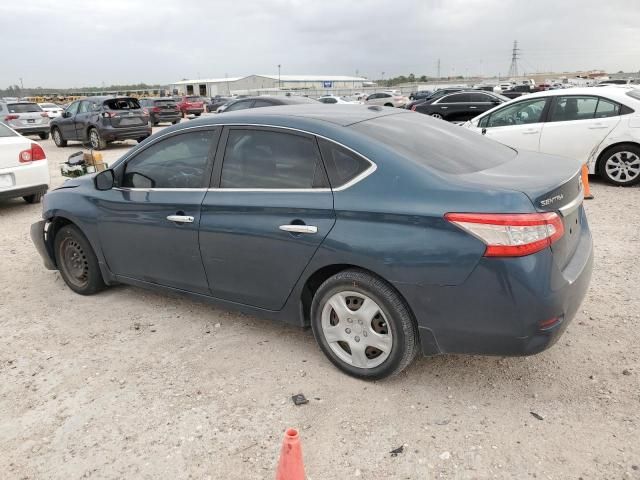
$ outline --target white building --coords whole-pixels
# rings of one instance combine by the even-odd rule
[[[184,80],[173,83],[170,87],[172,94],[183,95],[197,95],[209,97],[217,95],[223,95],[251,93],[257,93],[261,91],[288,90],[324,90],[328,91],[340,89],[355,88],[360,89],[366,81],[366,78],[359,77],[328,75],[250,75],[243,77],[215,78],[207,79]]]

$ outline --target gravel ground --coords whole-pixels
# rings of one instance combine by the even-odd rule
[[[40,218],[41,206],[14,200],[0,204],[0,477],[11,479],[161,479],[273,479],[283,432],[287,426],[300,429],[308,479],[430,479],[435,478],[468,479],[510,478],[587,479],[640,478],[640,303],[639,296],[640,188],[617,189],[594,180],[591,187],[597,199],[586,203],[596,248],[596,265],[590,291],[576,318],[560,341],[550,350],[530,358],[451,356],[420,359],[399,376],[374,384],[349,378],[333,368],[317,348],[310,332],[123,285],[92,297],[80,297],[67,288],[58,273],[45,270],[29,238],[29,225]],[[63,182],[57,168],[78,146],[57,149],[51,141],[44,141],[55,187]],[[104,155],[112,162],[132,144],[111,145]],[[290,396],[303,392],[311,402],[294,407]],[[402,446],[404,451],[394,456],[389,451]]]

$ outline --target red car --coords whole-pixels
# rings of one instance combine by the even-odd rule
[[[185,96],[181,97],[174,97],[175,101],[180,112],[183,117],[192,114],[199,116],[203,113],[204,109],[204,101],[202,97],[198,96]]]

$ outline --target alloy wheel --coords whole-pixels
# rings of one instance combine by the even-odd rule
[[[59,130],[57,128],[53,130],[53,135],[54,143],[58,146],[60,146],[62,138],[61,137]]]
[[[443,118],[441,114],[437,113],[435,113],[431,114],[432,117],[436,119],[441,119]]]
[[[393,335],[384,313],[381,308],[373,299],[362,293],[351,291],[343,291],[332,295],[322,309],[321,324],[324,337],[332,351],[344,362],[355,367],[368,369],[376,367],[383,363],[390,355],[393,345]]]
[[[100,142],[98,134],[96,130],[92,129],[89,136],[90,138],[90,142],[92,146],[94,149],[98,149],[100,145]]]
[[[635,180],[640,174],[640,157],[635,153],[628,151],[620,151],[622,152],[617,152],[610,156],[605,163],[605,170],[606,174],[609,178],[617,183],[623,184]]]

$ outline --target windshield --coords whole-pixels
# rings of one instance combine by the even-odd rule
[[[2,123],[0,123],[0,137],[8,137],[17,136],[17,134],[5,125]]]
[[[491,168],[506,162],[516,157],[516,151],[495,141],[487,139],[469,130],[438,120],[434,120],[422,114],[406,113],[378,117],[355,124],[351,127],[385,144],[413,162],[447,173],[459,174],[475,172]]]
[[[9,113],[20,113],[39,112],[43,111],[41,107],[35,103],[16,103],[14,104],[8,104],[7,106]]]

